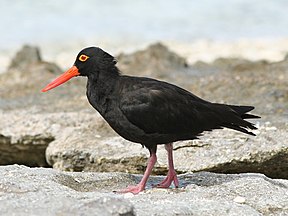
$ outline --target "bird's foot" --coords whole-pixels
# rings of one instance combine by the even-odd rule
[[[136,194],[140,193],[140,192],[145,190],[145,185],[141,184],[140,184],[133,186],[134,185],[130,186],[129,186],[125,189],[123,189],[119,191],[116,192],[118,193],[131,193],[135,195]]]
[[[168,172],[168,174],[166,178],[160,183],[155,186],[157,188],[169,188],[173,181],[175,188],[178,188],[179,187],[179,183],[176,172]]]

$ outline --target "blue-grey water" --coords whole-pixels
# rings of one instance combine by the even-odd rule
[[[288,0],[282,0],[178,0],[155,0],[151,1],[145,0],[83,0],[79,1],[67,0],[0,0],[0,24],[1,28],[0,41],[0,50],[17,47],[25,43],[39,44],[44,43],[53,43],[58,46],[67,42],[91,40],[91,39],[125,41],[148,41],[168,40],[190,42],[196,39],[231,40],[242,38],[275,38],[288,36]]]

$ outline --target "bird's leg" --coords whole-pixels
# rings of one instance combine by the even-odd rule
[[[173,180],[175,188],[177,188],[179,185],[179,183],[176,172],[174,168],[173,157],[173,144],[171,143],[167,144],[165,144],[165,149],[167,150],[168,156],[168,164],[169,168],[167,176],[163,181],[156,186],[156,187],[161,188],[169,188]]]
[[[150,154],[150,158],[149,156],[147,167],[143,176],[139,184],[135,186],[129,186],[125,189],[119,191],[119,193],[129,193],[137,194],[145,189],[146,183],[150,175],[155,164],[157,160],[156,149],[157,146],[154,147],[156,148],[150,149],[149,148]]]

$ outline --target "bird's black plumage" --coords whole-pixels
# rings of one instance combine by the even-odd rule
[[[156,154],[157,144],[164,144],[168,153],[169,171],[165,180],[159,184],[162,187],[169,187],[173,180],[176,187],[179,183],[174,169],[172,151],[172,142],[180,140],[187,140],[196,139],[202,132],[217,129],[228,128],[242,132],[247,134],[254,135],[249,129],[257,129],[253,124],[244,119],[258,118],[260,117],[247,113],[255,108],[251,106],[244,106],[228,105],[208,102],[177,86],[169,83],[149,78],[128,76],[122,75],[116,66],[116,61],[114,57],[99,48],[93,47],[82,50],[77,56],[74,66],[54,81],[49,84],[41,91],[47,91],[57,86],[75,76],[80,75],[88,77],[87,86],[87,96],[90,103],[103,117],[118,134],[126,139],[146,146],[150,152],[150,156],[147,168],[141,181],[137,186],[124,190],[124,192],[138,193],[144,189],[146,182],[157,159]]]
[[[243,119],[250,118],[257,118],[259,117],[247,113],[255,107],[249,106],[238,106],[212,103],[208,102],[177,86],[169,83],[149,78],[126,76],[120,74],[116,66],[114,58],[99,48],[89,48],[80,52],[91,56],[91,64],[82,69],[82,64],[89,64],[89,62],[83,63],[76,60],[75,64],[79,69],[80,74],[88,76],[87,91],[87,96],[90,103],[104,118],[117,133],[123,137],[131,141],[143,144],[149,148],[154,145],[168,143],[180,140],[194,139],[204,131],[209,131],[214,129],[229,128],[252,135],[255,135],[246,129],[256,129],[253,124]],[[96,56],[94,60],[92,56]]]

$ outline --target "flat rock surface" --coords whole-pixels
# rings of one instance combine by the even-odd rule
[[[207,172],[180,174],[180,189],[152,189],[151,185],[161,180],[163,176],[156,177],[152,176],[149,181],[148,189],[138,195],[113,193],[114,190],[118,190],[130,184],[136,184],[141,176],[122,173],[113,173],[65,172],[44,168],[32,168],[16,165],[0,166],[0,215],[6,216],[15,215],[82,215],[216,215],[284,215],[288,214],[288,180],[271,179],[260,174],[215,174]]]
[[[72,112],[64,113],[31,113],[24,111],[16,112],[0,112],[1,125],[0,132],[2,140],[6,139],[6,145],[2,144],[1,158],[2,164],[19,160],[19,153],[6,150],[15,148],[20,152],[26,149],[26,155],[41,165],[41,161],[45,160],[45,153],[47,162],[55,168],[68,171],[96,171],[105,172],[117,171],[135,173],[143,173],[149,152],[140,145],[124,140],[112,131],[99,114],[91,112],[81,113]],[[174,146],[175,166],[179,173],[194,171],[210,171],[226,173],[255,172],[260,172],[274,178],[287,178],[288,156],[288,147],[286,142],[288,134],[286,129],[282,129],[283,125],[278,127],[268,123],[259,125],[256,137],[249,136],[230,130],[217,130],[204,134],[199,140],[176,142]],[[167,156],[163,146],[158,147],[158,161],[153,172],[164,175],[167,171]],[[42,154],[38,154],[38,149],[42,146]],[[31,156],[34,151],[37,160]],[[11,153],[5,155],[5,150]]]

